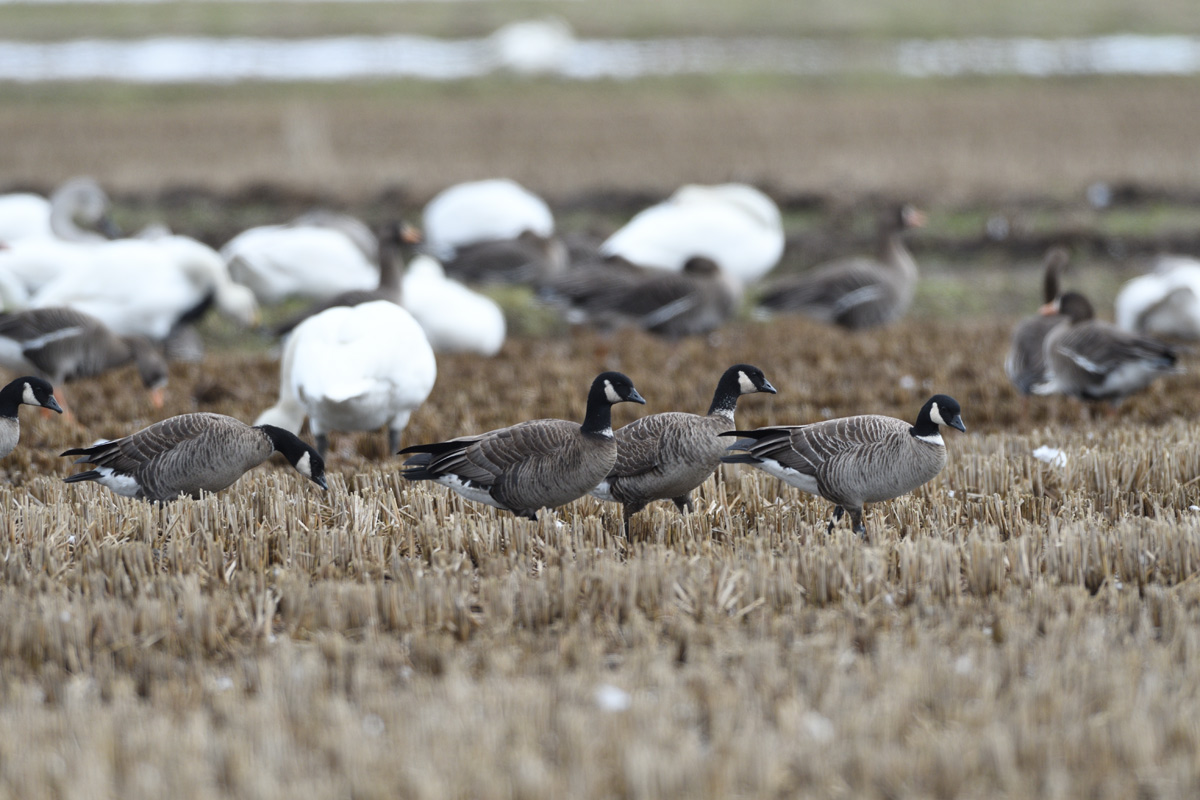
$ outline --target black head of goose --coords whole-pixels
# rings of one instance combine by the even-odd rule
[[[1058,393],[1093,401],[1107,401],[1115,405],[1126,397],[1143,389],[1160,375],[1177,372],[1178,353],[1173,346],[1152,337],[1126,331],[1112,324],[1095,319],[1093,307],[1086,297],[1077,292],[1067,292],[1045,309],[1045,313],[1061,315],[1061,319],[1045,337],[1046,380],[1033,387],[1033,392],[1041,395]]]
[[[553,509],[587,494],[606,477],[617,460],[617,446],[611,426],[611,405],[623,402],[646,403],[629,378],[618,372],[604,372],[595,378],[589,391],[583,424],[555,419],[533,420],[474,436],[404,448],[400,454],[417,454],[405,460],[403,476],[410,480],[430,480],[451,488],[466,498],[500,508],[533,520],[539,509]]]
[[[62,409],[54,397],[54,390],[51,384],[42,378],[34,376],[25,376],[12,381],[0,390],[0,457],[6,456],[14,450],[19,440],[19,426],[18,409],[21,404],[37,406],[61,413]]]
[[[92,464],[96,469],[68,476],[65,482],[95,481],[120,495],[155,502],[167,502],[185,495],[197,498],[204,492],[216,493],[233,484],[246,472],[278,451],[301,473],[323,489],[327,488],[324,462],[315,449],[290,432],[272,425],[250,426],[226,415],[202,412],[181,415],[158,422],[129,436],[91,446],[64,451],[61,456],[79,456],[75,463]]]
[[[0,363],[15,369],[32,368],[39,371],[57,385],[81,378],[93,377],[134,362],[154,407],[162,408],[168,377],[168,366],[160,350],[146,338],[138,336],[118,336],[96,317],[68,307],[47,307],[0,314]]]
[[[404,261],[402,254],[407,254],[422,241],[420,230],[404,222],[392,222],[382,227],[378,236],[378,263],[380,272],[379,283],[375,289],[349,290],[317,302],[274,328],[274,333],[279,336],[287,335],[303,321],[330,308],[345,306],[353,306],[380,300],[401,304]]]
[[[759,301],[760,306],[770,311],[796,312],[820,321],[854,329],[861,329],[887,324],[902,317],[912,301],[918,276],[917,264],[904,243],[904,233],[925,224],[925,214],[911,204],[902,204],[882,219],[878,229],[880,242],[878,257],[838,260],[815,268],[800,275],[780,279],[767,286]]]
[[[1045,337],[1062,319],[1053,305],[1060,296],[1061,275],[1069,262],[1070,254],[1066,247],[1056,246],[1049,249],[1044,257],[1043,282],[1043,312],[1022,320],[1014,327],[1004,367],[1010,381],[1022,395],[1032,394],[1034,386],[1046,380],[1046,368],[1044,350]]]
[[[902,496],[933,479],[943,468],[948,457],[939,426],[946,425],[965,432],[958,401],[941,393],[930,398],[921,408],[915,424],[883,415],[865,415],[834,419],[801,426],[771,427],[747,431],[730,431],[721,435],[741,437],[728,449],[746,452],[722,457],[722,462],[750,464],[805,492],[815,494],[837,504],[828,531],[848,510],[855,532],[865,533],[862,518],[864,504]]]
[[[775,389],[758,367],[739,363],[726,370],[718,383],[708,412],[704,416],[681,412],[668,412],[645,416],[615,431],[618,450],[617,462],[604,480],[590,493],[600,499],[622,503],[624,530],[628,534],[630,517],[654,500],[671,499],[681,512],[692,510],[691,491],[700,486],[719,465],[728,443],[718,436],[734,428],[734,413],[741,395],[759,392],[775,394]]]

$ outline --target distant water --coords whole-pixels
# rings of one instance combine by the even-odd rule
[[[922,77],[969,75],[1191,75],[1200,72],[1200,37],[1116,35],[1072,39],[992,38],[905,41],[877,44],[767,38],[670,38],[639,40],[597,39],[571,40],[540,70],[571,80],[623,79],[678,74],[745,73],[827,75],[866,72]],[[303,39],[164,37],[130,40],[79,40],[43,43],[0,40],[0,80],[32,82],[98,79],[140,83],[224,83],[242,81],[330,81],[375,77],[406,77],[430,80],[451,80],[481,76],[504,68],[510,61],[493,38],[451,40],[405,35],[370,37],[334,37]]]

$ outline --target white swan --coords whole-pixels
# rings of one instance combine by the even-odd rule
[[[163,341],[183,316],[203,305],[210,296],[218,311],[244,326],[255,324],[258,312],[257,303],[249,290],[232,282],[220,256],[208,246],[188,237],[172,235],[151,241],[127,239],[93,247],[86,261],[63,273],[36,292],[31,300],[31,307],[66,306],[94,315],[120,336],[140,335],[156,341]]]
[[[445,189],[430,200],[423,210],[424,235],[427,249],[437,258],[444,260],[452,258],[457,248],[481,242],[515,239],[527,231],[546,239],[554,235],[554,222],[551,210],[541,198],[510,179],[490,179],[458,184]]]
[[[419,255],[408,264],[403,280],[401,293],[402,303],[421,325],[434,349],[439,352],[473,352],[488,356],[496,355],[503,344],[507,332],[503,312],[494,301],[446,277],[440,264],[429,255]]]
[[[755,188],[744,184],[724,184],[715,186],[685,185],[664,202],[641,211],[600,246],[601,255],[620,257],[639,266],[679,271],[690,258],[700,256],[716,262],[722,270],[746,284],[760,279],[776,266],[783,252],[785,240],[779,209],[771,199]]]
[[[99,184],[89,178],[75,178],[59,186],[48,200],[34,193],[16,193],[0,195],[0,242],[10,244],[30,240],[57,240],[77,242],[107,241],[108,235],[115,233],[115,228],[108,217],[109,199]],[[104,234],[82,228],[77,221],[103,229]]]
[[[220,251],[234,280],[252,290],[261,303],[276,303],[292,295],[324,300],[345,291],[370,289],[378,283],[378,268],[353,239],[339,228],[313,224],[289,224],[256,227],[240,233],[223,246]]]
[[[1155,263],[1154,271],[1128,281],[1118,293],[1114,306],[1116,324],[1123,329],[1135,332],[1191,340],[1200,340],[1200,261],[1182,256],[1161,256]]]
[[[334,307],[307,319],[290,334],[281,363],[279,401],[260,415],[254,424],[272,424],[297,433],[307,415],[319,451],[323,456],[328,447],[328,432],[373,430],[387,424],[389,453],[398,449],[400,435],[412,414],[429,396],[436,378],[435,356],[420,326],[406,310],[386,301],[376,301],[352,307]]]

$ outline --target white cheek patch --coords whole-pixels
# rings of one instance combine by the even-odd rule
[[[930,418],[936,425],[946,425],[940,413],[938,404],[935,401],[932,405],[930,412]]]
[[[32,386],[27,382],[25,382],[23,391],[22,400],[24,404],[39,406],[42,405],[34,393]]]
[[[311,479],[312,478],[311,459],[311,454],[306,451],[298,461],[295,466],[298,471],[303,475]]]
[[[614,404],[623,402],[623,399],[612,385],[610,381],[606,380],[605,383],[605,394],[610,404]]]
[[[744,372],[739,371],[739,386],[742,394],[754,393],[758,391],[758,387],[753,382]]]

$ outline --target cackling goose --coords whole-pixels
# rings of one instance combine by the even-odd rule
[[[630,517],[654,500],[671,499],[681,512],[692,510],[691,491],[697,488],[713,473],[726,451],[728,443],[719,438],[719,434],[733,429],[736,406],[740,395],[757,392],[777,393],[758,367],[738,363],[724,372],[717,386],[706,416],[680,412],[659,413],[643,417],[617,430],[615,434],[618,450],[617,462],[607,476],[591,493],[599,499],[622,503],[624,530],[628,536]]]
[[[834,419],[801,426],[771,427],[747,431],[730,431],[720,435],[742,437],[728,449],[747,452],[723,457],[722,462],[751,464],[799,489],[820,496],[837,504],[827,531],[848,511],[855,533],[866,533],[862,520],[863,504],[896,498],[917,488],[934,478],[947,462],[946,448],[938,426],[945,424],[965,432],[957,400],[939,393],[928,400],[921,409],[914,426],[890,416],[865,415]]]
[[[38,406],[61,413],[63,412],[53,395],[53,388],[49,382],[36,376],[26,376],[12,381],[0,390],[0,458],[9,455],[15,448],[19,439],[19,429],[18,407],[22,404]]]
[[[559,419],[537,419],[470,437],[408,447],[399,452],[417,454],[405,461],[403,476],[410,480],[432,480],[450,488],[469,499],[509,511],[532,520],[540,508],[554,509],[587,494],[609,474],[617,459],[617,446],[611,426],[611,405],[622,402],[646,403],[627,376],[614,371],[601,374],[591,383],[583,425]]]
[[[61,456],[80,456],[75,463],[93,464],[96,469],[66,477],[65,482],[96,481],[119,495],[155,502],[168,502],[185,494],[197,499],[203,492],[218,492],[235,483],[244,473],[263,462],[275,452],[282,453],[297,470],[322,488],[326,488],[324,462],[316,450],[288,431],[271,425],[249,426],[230,416],[201,412],[176,416],[154,424],[129,436],[87,447],[67,450]]]

